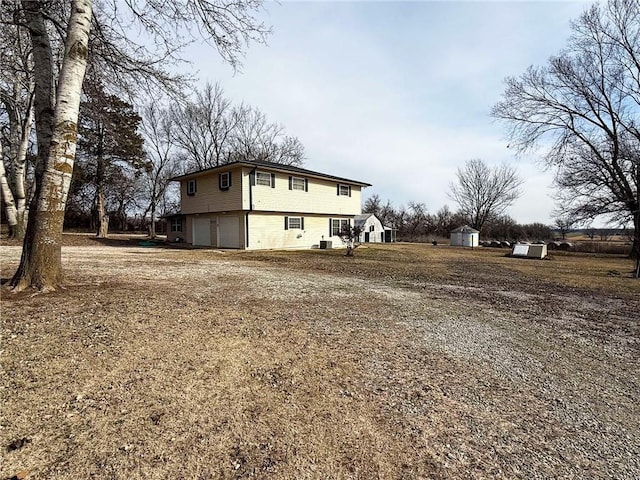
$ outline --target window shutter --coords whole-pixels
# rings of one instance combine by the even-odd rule
[[[301,229],[304,230],[304,217],[301,217]]]
[[[250,184],[251,186],[255,186],[256,184],[256,176],[255,171],[251,171],[249,177],[250,175]]]
[[[197,191],[197,180],[194,179],[193,181],[194,189],[194,193],[198,192]]]
[[[337,184],[337,194],[339,197],[340,193],[340,184]]]
[[[228,186],[231,187],[232,185],[232,173],[230,170],[228,173]]]
[[[351,197],[352,188],[350,184],[348,187],[348,196]]]
[[[289,190],[292,190],[292,176],[289,176],[288,179]]]
[[[308,192],[308,179],[305,178],[305,192]]]
[[[289,229],[288,217],[286,215],[284,218],[284,229],[287,230]]]
[[[222,174],[219,174],[218,177],[219,189],[221,190],[223,189],[222,184]]]
[[[332,223],[333,219],[331,217],[329,220],[329,237],[333,236],[332,235]]]
[[[274,188],[275,188],[275,173],[271,173],[271,187]]]

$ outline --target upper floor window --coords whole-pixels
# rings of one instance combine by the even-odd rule
[[[195,179],[193,179],[187,181],[187,195],[191,195],[189,196],[195,195],[195,194],[197,190],[197,184]]]
[[[256,172],[256,185],[263,185],[265,186],[274,187],[275,183],[275,176],[276,175],[265,172]]]
[[[225,172],[220,174],[219,175],[219,186],[220,190],[228,190],[231,186],[231,172]]]
[[[300,177],[294,177],[290,176],[289,179],[289,190],[293,190],[308,191],[308,180],[304,178]]]
[[[337,186],[337,195],[342,196],[351,196],[351,185],[339,184]]]

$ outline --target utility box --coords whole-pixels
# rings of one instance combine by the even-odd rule
[[[514,244],[512,252],[512,256],[518,257],[522,257],[542,259],[547,256],[547,245],[541,244],[543,245],[535,244],[532,245],[528,244]]]
[[[320,245],[319,249],[331,249],[332,247],[332,241],[321,240],[319,245]]]

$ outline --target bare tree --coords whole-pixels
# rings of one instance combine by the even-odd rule
[[[380,213],[382,201],[378,194],[373,194],[372,196],[366,199],[362,208],[362,213],[369,213],[373,214],[377,216]]]
[[[35,69],[35,104],[36,126],[40,167],[37,171],[38,176],[33,205],[30,209],[20,265],[11,282],[12,287],[17,290],[32,286],[41,290],[54,289],[62,280],[61,257],[61,237],[66,199],[70,186],[76,147],[77,123],[82,83],[86,67],[88,36],[92,13],[91,1],[84,0],[73,1],[66,32],[65,48],[56,91],[54,93],[54,77],[51,47],[45,25],[45,16],[40,2],[24,0],[25,21],[31,37]]]
[[[218,84],[207,84],[202,91],[196,89],[196,98],[192,101],[187,101],[184,105],[176,104],[170,108],[175,121],[175,143],[184,153],[187,159],[187,169],[200,170],[217,166],[228,163],[231,156],[231,144],[234,131],[238,123],[238,116],[232,107],[230,100],[224,97],[223,88]]]
[[[554,226],[560,233],[563,240],[565,240],[568,233],[570,233],[576,224],[576,219],[570,215],[565,213],[558,212],[555,217],[555,222]]]
[[[34,71],[34,105],[39,162],[36,171],[36,184],[34,201],[30,210],[20,265],[10,284],[17,291],[31,286],[41,290],[55,289],[62,281],[61,240],[64,212],[75,158],[78,112],[82,86],[90,47],[94,65],[100,66],[123,86],[127,79],[152,79],[166,86],[177,80],[161,69],[170,61],[179,59],[179,50],[184,44],[183,37],[193,31],[219,50],[220,55],[236,67],[246,42],[263,40],[267,30],[254,20],[253,13],[261,4],[261,0],[236,0],[152,2],[105,0],[94,3],[90,0],[74,0],[70,2],[23,0],[19,2],[1,2],[2,18],[14,18],[12,22],[30,33]],[[145,41],[135,42],[131,39],[132,24],[151,36],[152,51],[145,47]],[[121,15],[123,4],[130,15]]]
[[[410,239],[415,240],[420,238],[420,236],[427,234],[430,227],[431,221],[430,215],[427,212],[426,204],[417,202],[411,201],[408,204],[408,212],[404,227],[404,234],[409,236]]]
[[[493,217],[501,215],[521,195],[520,188],[524,181],[518,176],[516,169],[506,165],[500,166],[492,169],[479,159],[473,159],[466,162],[465,167],[457,169],[457,183],[450,183],[449,197],[458,204],[462,213],[469,218],[472,227],[480,231],[486,221]]]
[[[232,161],[264,161],[289,165],[302,165],[304,158],[304,148],[301,142],[296,138],[285,135],[283,127],[276,123],[270,123],[265,114],[252,107],[242,105],[236,109],[237,123],[233,134]]]
[[[640,131],[638,127],[640,120],[640,3],[636,0],[610,0],[604,5],[594,5],[572,24],[573,32],[566,50],[554,57],[543,67],[531,67],[518,78],[513,77],[506,79],[506,90],[501,101],[493,107],[493,116],[505,121],[512,146],[520,153],[542,147],[547,164],[556,169],[556,183],[559,188],[560,209],[583,223],[602,216],[613,223],[633,223],[635,231],[633,253],[637,259],[637,271],[640,267]]]
[[[5,180],[2,184],[4,203],[10,229],[10,236],[20,238],[24,236],[27,214],[27,155],[33,122],[33,99],[34,87],[31,54],[29,39],[24,30],[15,24],[0,22],[0,103],[4,108],[4,114],[0,113],[0,143],[4,143],[8,148],[3,149],[5,155],[0,155],[0,161],[4,162]],[[6,3],[15,7],[17,0]]]
[[[185,170],[201,170],[225,164],[234,161],[263,161],[291,165],[301,165],[304,158],[304,148],[298,138],[286,135],[283,126],[268,121],[266,115],[255,108],[243,105],[234,107],[225,96],[221,86],[207,84],[202,91],[196,90],[194,99],[174,104],[171,109],[175,122],[175,143],[186,159]]]
[[[173,129],[175,124],[172,120],[170,110],[161,107],[153,102],[142,109],[142,131],[145,141],[148,164],[142,177],[142,181],[145,191],[146,205],[143,218],[150,214],[150,237],[155,238],[156,234],[155,229],[156,215],[158,208],[163,202],[171,179],[178,172],[178,164],[176,152],[175,136]]]
[[[116,224],[120,230],[126,230],[129,216],[135,211],[137,206],[143,203],[143,189],[140,188],[142,173],[133,167],[127,166],[126,168],[118,169],[112,173],[108,184],[106,198],[109,211],[113,212],[117,222]]]

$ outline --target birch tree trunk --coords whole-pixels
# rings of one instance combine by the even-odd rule
[[[38,90],[48,82],[43,76],[49,72],[49,82],[53,81],[51,63],[40,64],[39,60],[51,58],[51,50],[44,22],[41,2],[23,0],[32,41],[36,78],[36,128],[39,139],[39,155],[43,165],[37,172],[36,194],[29,216],[20,265],[10,284],[18,291],[30,287],[45,291],[54,290],[63,280],[61,262],[61,240],[65,206],[73,169],[77,139],[77,124],[82,85],[87,63],[88,39],[92,15],[92,2],[88,0],[76,0],[71,2],[71,10],[65,45],[65,50],[59,79],[55,109],[51,123],[47,123],[40,113],[47,108],[39,103],[47,94]],[[52,134],[49,145],[44,144],[45,155],[40,148],[48,133]]]
[[[24,238],[26,228],[28,212],[26,206],[26,158],[33,121],[33,103],[30,99],[21,130],[21,136],[19,146],[13,167],[14,173],[14,192],[16,204],[17,223],[14,236],[21,239]]]
[[[3,158],[2,144],[0,141],[0,186],[3,203],[4,202],[9,228],[9,236],[14,237],[18,221],[17,218],[17,212],[12,191],[9,186],[6,176],[5,168]]]
[[[5,170],[3,174],[4,178],[2,197],[5,202],[5,207],[10,227],[10,237],[22,239],[24,235],[26,215],[26,192],[25,188],[26,170],[26,157],[33,120],[33,105],[31,97],[27,100],[25,112],[20,111],[22,93],[16,79],[13,89],[13,95],[10,100],[7,92],[3,92],[5,111],[9,121],[9,150],[8,161],[11,166],[9,179]]]

